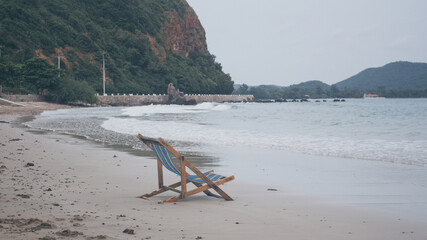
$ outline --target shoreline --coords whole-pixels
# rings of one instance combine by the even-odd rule
[[[23,238],[28,239],[50,238],[64,239],[75,235],[74,239],[241,239],[269,238],[274,239],[422,239],[427,235],[424,221],[385,212],[359,207],[340,206],[315,197],[301,196],[284,187],[274,191],[268,191],[268,183],[255,184],[244,182],[236,174],[236,180],[224,185],[223,190],[236,199],[232,203],[200,194],[174,204],[157,204],[175,193],[165,193],[147,200],[137,199],[136,196],[156,189],[156,163],[153,159],[124,152],[67,135],[55,134],[35,134],[27,129],[17,127],[9,123],[0,123],[1,137],[0,178],[1,182],[0,197],[0,238],[5,239]],[[0,108],[0,120],[14,122],[19,117],[40,113],[42,107],[25,109],[4,113],[4,108]],[[165,182],[176,181],[177,177],[166,172]],[[134,235],[123,233],[125,228],[134,230]],[[52,110],[53,106],[46,106],[47,110]],[[26,166],[31,162],[35,166]]]

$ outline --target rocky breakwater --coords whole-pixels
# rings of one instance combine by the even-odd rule
[[[254,95],[218,95],[198,94],[188,95],[190,94],[185,94],[174,87],[171,82],[168,86],[168,94],[152,95],[136,95],[130,94],[128,95],[124,94],[101,95],[97,96],[99,101],[98,105],[105,106],[136,106],[154,104],[168,104],[191,105],[196,104],[204,102],[250,102],[254,101]]]
[[[197,94],[199,95],[185,95],[186,102],[187,101],[193,101],[197,103],[208,102],[220,102],[218,103],[227,102],[253,102],[254,100],[254,96],[252,95],[203,95]]]
[[[183,104],[188,105],[200,103],[205,102],[249,102],[254,101],[254,95],[222,95],[200,94],[195,94],[191,95],[185,94],[174,87],[171,82],[168,86],[168,94],[169,98],[168,104]]]
[[[155,95],[157,94],[149,95],[144,95],[146,94],[139,95],[127,94],[129,95],[124,94],[120,95],[121,94],[113,94],[109,95],[101,95],[97,96],[98,100],[98,104],[102,106],[137,106],[155,104],[167,104],[168,102],[168,96],[164,94],[162,95]]]

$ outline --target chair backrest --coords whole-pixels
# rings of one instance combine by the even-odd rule
[[[180,167],[175,162],[173,154],[164,146],[160,143],[161,142],[151,140],[141,139],[145,144],[149,145],[155,154],[156,156],[167,169],[174,173],[178,175],[181,175]]]

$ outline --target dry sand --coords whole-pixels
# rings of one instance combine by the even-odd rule
[[[134,196],[153,191],[156,187],[156,163],[153,159],[134,155],[68,136],[49,133],[39,133],[20,127],[15,123],[20,116],[38,114],[44,109],[62,108],[65,106],[43,103],[26,103],[27,107],[0,106],[0,239],[262,239],[427,239],[427,223],[416,219],[361,208],[344,206],[335,206],[314,198],[297,196],[285,188],[274,191],[268,191],[268,183],[253,185],[236,180],[226,184],[223,189],[236,200],[229,202],[200,194],[174,204],[160,204],[161,200],[167,199],[176,193],[165,193],[147,200],[139,199]],[[166,183],[179,180],[176,176],[166,173]]]

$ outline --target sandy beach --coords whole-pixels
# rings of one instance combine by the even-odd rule
[[[150,157],[139,156],[96,143],[70,136],[32,130],[19,125],[19,118],[38,114],[44,110],[63,108],[68,106],[43,103],[26,103],[26,107],[16,107],[0,105],[0,239],[181,239],[364,239],[427,239],[427,222],[406,216],[359,207],[331,204],[315,197],[299,196],[285,186],[274,186],[273,192],[268,182],[250,183],[241,181],[236,174],[236,180],[225,184],[222,189],[236,200],[229,202],[200,194],[172,204],[160,202],[177,193],[165,193],[145,201],[135,196],[155,190],[157,183],[156,161]],[[165,172],[165,182],[176,182],[178,177]]]

